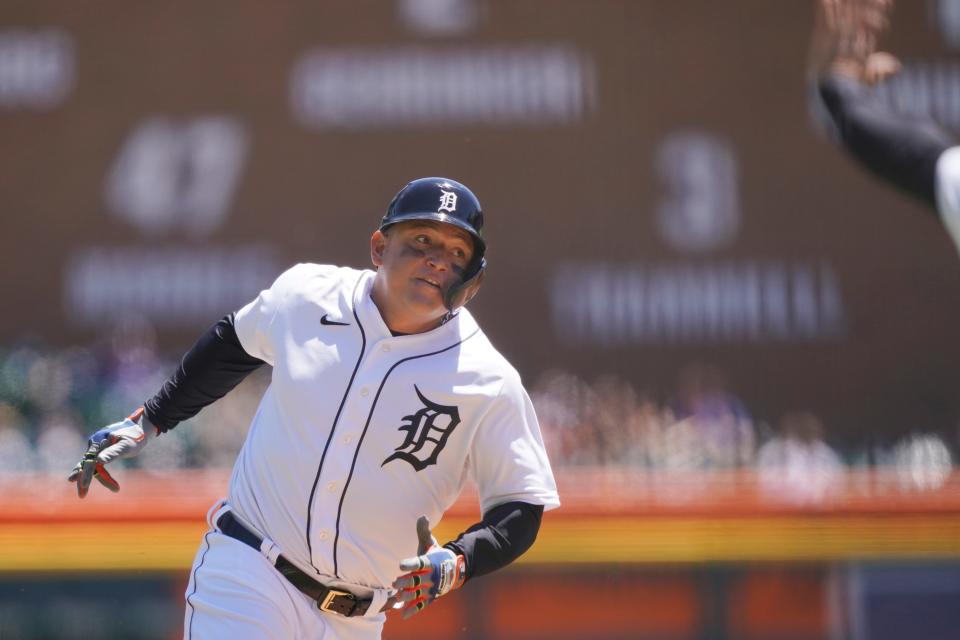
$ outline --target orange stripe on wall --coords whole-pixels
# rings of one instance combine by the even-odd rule
[[[552,518],[548,513],[536,543],[519,561],[532,564],[677,563],[768,561],[801,561],[814,562],[860,559],[911,559],[960,558],[960,515],[880,517],[854,516],[815,517],[693,518]],[[33,523],[0,523],[0,571],[113,570],[188,569],[207,524],[200,518],[191,522],[78,522],[67,524]],[[439,540],[450,540],[474,521],[468,518],[445,518],[434,531]]]

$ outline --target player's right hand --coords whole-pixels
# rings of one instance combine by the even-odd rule
[[[140,408],[124,420],[107,426],[93,433],[88,440],[88,448],[82,459],[76,465],[67,480],[76,483],[78,495],[81,499],[87,495],[91,481],[95,477],[104,486],[114,492],[119,492],[119,484],[107,470],[105,466],[114,460],[137,455],[151,438],[156,436],[156,430],[145,417],[143,408]]]

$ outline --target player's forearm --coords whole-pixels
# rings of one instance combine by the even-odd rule
[[[466,579],[486,574],[506,566],[521,556],[535,541],[542,520],[543,507],[522,502],[509,502],[490,509],[481,522],[472,526],[455,540],[444,545],[453,551],[464,556],[466,563]]]
[[[147,419],[161,432],[168,431],[184,420],[191,418],[202,409],[225,395],[264,362],[246,353],[241,345],[233,325],[233,314],[230,314],[211,327],[183,357],[177,370],[164,384],[160,391],[144,404]]]
[[[919,198],[936,209],[935,186],[936,163],[941,154],[956,143],[950,134],[931,121],[917,119],[894,113],[875,97],[869,88],[852,78],[835,72],[824,75],[819,81],[818,90],[839,141],[856,160],[879,177]]]

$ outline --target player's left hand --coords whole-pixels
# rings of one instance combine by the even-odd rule
[[[416,615],[437,598],[461,586],[465,579],[465,557],[440,546],[431,533],[429,519],[422,515],[417,522],[418,546],[418,556],[402,559],[399,565],[401,571],[408,572],[396,579],[392,586],[398,591],[394,607],[401,610],[403,619]]]
[[[886,68],[877,73],[875,69],[867,69],[868,58],[877,51],[878,38],[889,28],[893,0],[817,0],[818,10],[809,63],[811,70],[819,74],[829,70],[853,77],[859,81],[873,83],[890,74]]]

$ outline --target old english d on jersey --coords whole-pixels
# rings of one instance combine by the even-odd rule
[[[294,266],[236,315],[236,331],[246,352],[273,365],[272,381],[257,411],[231,478],[228,500],[245,519],[279,545],[284,555],[308,573],[368,587],[384,587],[397,576],[397,561],[417,548],[415,521],[424,514],[435,524],[457,497],[468,475],[476,481],[483,511],[506,501],[522,501],[551,508],[560,504],[534,410],[515,370],[494,348],[466,309],[461,309],[450,321],[427,333],[392,337],[370,296],[375,272],[308,264]]]

